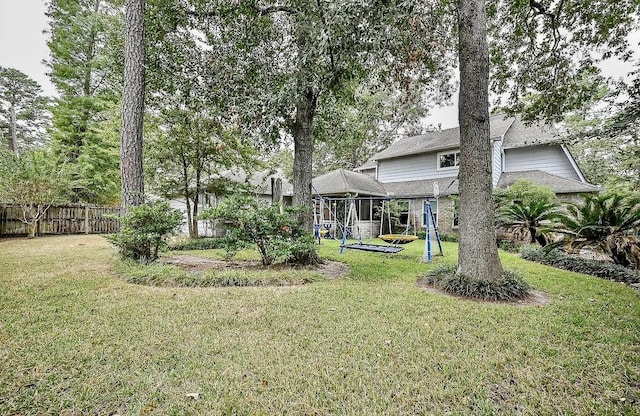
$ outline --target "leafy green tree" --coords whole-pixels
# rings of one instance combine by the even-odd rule
[[[562,121],[566,114],[582,110],[601,94],[602,88],[608,84],[597,64],[604,59],[615,57],[625,61],[633,54],[627,35],[637,29],[640,4],[635,0],[569,0],[557,1],[541,0],[519,1],[491,0],[487,5],[491,51],[490,59],[492,68],[491,87],[498,97],[507,97],[506,103],[511,111],[522,113],[527,120],[540,119],[551,121]]]
[[[366,84],[354,83],[351,85],[347,84],[342,94],[326,97],[324,105],[319,109],[315,128],[314,171],[315,175],[339,168],[352,169],[364,164],[369,157],[389,146],[398,135],[400,129],[411,128],[417,124],[425,109],[412,97],[408,97],[404,94],[393,94],[390,90]]]
[[[266,168],[273,171],[281,171],[284,176],[290,183],[293,179],[293,154],[291,150],[285,147],[285,148],[271,152],[264,156],[262,159]]]
[[[150,2],[148,11],[149,31],[149,69],[147,133],[145,137],[145,168],[158,174],[148,176],[147,181],[154,193],[166,197],[179,197],[185,202],[190,236],[195,239],[198,235],[197,223],[201,199],[206,191],[211,192],[227,185],[219,176],[220,172],[233,166],[247,167],[256,156],[246,136],[241,133],[227,93],[228,87],[226,83],[229,69],[225,59],[217,60],[212,59],[211,53],[204,48],[192,30],[180,30],[184,27],[197,27],[188,15],[173,14],[168,6],[171,2],[156,1]]]
[[[238,138],[237,131],[224,131],[218,121],[193,111],[173,108],[162,112],[162,123],[154,134],[149,134],[145,150],[146,168],[157,173],[148,179],[155,194],[165,197],[180,196],[185,202],[190,238],[198,238],[198,218],[201,199],[205,193],[214,191],[217,187],[224,186],[218,174],[231,167],[244,166],[254,155],[253,148],[245,145]]]
[[[46,214],[48,210],[53,204],[68,202],[71,189],[71,179],[68,169],[49,151],[38,149],[29,149],[18,155],[4,151],[0,151],[0,200],[6,203],[19,205],[22,211],[22,221],[27,225],[29,238],[35,237],[38,227],[38,223]]]
[[[118,131],[120,126],[112,120],[117,117],[121,86],[121,60],[123,49],[121,37],[122,27],[121,0],[52,0],[49,5],[47,15],[50,20],[50,58],[48,62],[51,71],[50,76],[60,95],[52,108],[52,148],[74,167],[74,200],[94,203],[113,204],[119,199]]]
[[[8,129],[8,149],[17,153],[19,149],[34,145],[43,145],[45,138],[44,134],[49,121],[49,115],[47,109],[48,99],[42,95],[42,90],[39,84],[21,71],[11,68],[0,67],[0,129]],[[4,137],[4,130],[1,135]]]
[[[459,115],[460,133],[460,150],[459,189],[460,198],[459,215],[459,224],[460,234],[458,260],[458,274],[472,280],[487,280],[498,283],[504,275],[495,240],[495,225],[492,194],[491,161],[492,155],[489,126],[488,93],[489,71],[489,52],[487,40],[487,17],[485,11],[485,2],[481,0],[458,0],[458,29],[459,37],[458,56],[460,68]]]
[[[640,126],[640,70],[636,70],[635,75],[630,84],[625,88],[612,89],[598,101],[593,103],[593,108],[588,111],[573,114],[566,118],[565,123],[569,138],[571,139],[570,148],[586,178],[590,182],[612,188],[631,186],[635,191],[640,191]],[[623,94],[627,95],[622,103],[617,103],[617,98]],[[614,104],[606,104],[609,100],[614,100]]]
[[[282,214],[277,204],[268,204],[249,195],[238,194],[222,201],[216,208],[211,208],[202,213],[201,217],[212,221],[221,220],[227,225],[227,231],[222,244],[231,255],[240,249],[255,246],[261,256],[263,265],[270,265],[276,262],[283,262],[297,264],[314,264],[320,261],[315,250],[313,238],[296,220],[297,211],[306,210],[306,207],[285,208]]]
[[[414,93],[426,85],[446,88],[451,75],[448,70],[453,59],[450,46],[453,41],[450,31],[451,15],[438,3],[409,2],[380,4],[359,2],[350,0],[317,2],[294,0],[283,2],[257,2],[248,0],[222,4],[193,2],[185,14],[198,17],[213,59],[224,59],[233,73],[228,75],[229,96],[237,100],[237,110],[251,136],[271,137],[278,141],[284,132],[292,139],[294,146],[294,183],[293,204],[306,206],[310,204],[313,154],[317,117],[321,109],[332,102],[350,83],[366,79],[373,80]],[[312,216],[305,215],[299,218],[309,231],[312,227]]]
[[[460,228],[459,273],[475,279],[498,279],[503,274],[494,239],[494,216],[491,198],[491,146],[490,142],[487,93],[490,69],[493,91],[502,94],[509,93],[510,110],[524,113],[526,120],[541,118],[547,120],[560,120],[569,112],[583,108],[600,89],[603,81],[596,66],[597,61],[611,56],[628,57],[630,52],[626,37],[630,30],[635,28],[640,3],[633,0],[614,2],[604,0],[547,2],[543,1],[506,1],[496,0],[491,2],[458,0],[458,54],[460,66],[460,88],[459,113],[461,144],[461,160],[459,178],[460,202],[459,220]],[[491,38],[491,54],[487,49],[487,35]],[[607,50],[598,57],[596,51]]]
[[[640,197],[636,194],[627,195],[614,193],[609,193],[598,195],[588,195],[581,204],[568,204],[566,213],[558,217],[559,224],[555,231],[562,233],[565,237],[562,241],[554,246],[564,244],[571,250],[578,250],[586,246],[596,248],[611,258],[614,263],[628,266],[640,264],[640,248],[637,237],[640,226]]]

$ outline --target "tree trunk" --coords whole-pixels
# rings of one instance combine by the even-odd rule
[[[312,192],[311,194],[312,174],[313,148],[313,123],[317,101],[317,96],[312,87],[305,87],[304,93],[296,107],[296,113],[292,131],[294,142],[293,191],[293,206],[306,206],[311,209]],[[311,211],[301,213],[299,217],[299,221],[303,228],[309,232],[313,232],[313,220]]]
[[[200,201],[198,187],[196,187],[196,192],[193,199],[192,216],[191,220],[192,222],[191,226],[190,237],[195,239],[199,237],[198,220],[199,208],[198,206]]]
[[[190,238],[193,238],[193,227],[192,216],[191,201],[189,193],[186,189],[184,193],[185,203],[185,207],[187,218],[187,220],[188,230]]]
[[[10,131],[9,150],[16,153],[18,152],[17,133],[17,129],[16,112],[14,103],[12,102],[10,106]]]
[[[203,164],[201,158],[197,158],[198,162],[196,171],[195,186],[195,192],[193,197],[192,226],[193,230],[191,234],[191,238],[199,238],[198,220],[200,197],[202,192],[201,187],[201,173],[203,169]]]
[[[491,148],[488,103],[489,59],[486,26],[485,0],[459,0],[459,54],[460,76],[459,111],[461,154],[459,177],[460,204],[459,219],[460,238],[458,259],[459,263],[458,273],[473,279],[499,279],[502,274],[502,266],[498,254],[495,234],[494,211],[492,196]]]
[[[144,18],[145,0],[127,0],[126,5],[125,40],[125,60],[122,117],[121,158],[122,193],[122,204],[126,211],[129,207],[141,204],[144,198],[144,191],[142,161],[142,152],[145,80],[145,39]]]

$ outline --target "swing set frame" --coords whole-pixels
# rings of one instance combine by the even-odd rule
[[[314,197],[314,227],[315,237],[320,245],[322,227],[326,226],[324,209],[328,206],[330,228],[326,228],[328,236],[336,239],[337,234],[340,230],[342,235],[339,253],[343,254],[345,249],[351,249],[390,254],[394,254],[404,249],[398,246],[418,239],[416,235],[417,221],[416,210],[411,210],[411,202],[420,201],[424,204],[425,212],[426,241],[424,258],[431,263],[431,247],[430,230],[434,231],[440,254],[443,255],[441,242],[435,217],[428,197],[377,197],[373,196],[363,197]],[[389,244],[383,245],[363,242],[358,211],[355,204],[361,201],[369,201],[370,220],[373,224],[373,201],[381,201],[380,224],[380,230],[378,237]],[[389,205],[390,201],[399,201],[408,202],[408,215],[406,228],[402,234],[382,234],[384,225],[385,201],[387,205],[387,219],[389,228],[391,232],[391,211]],[[341,223],[338,219],[337,210],[337,202],[345,202],[345,222]],[[347,240],[356,230],[358,243],[347,244]],[[409,219],[413,213],[413,226]],[[413,229],[414,235],[408,234]],[[319,205],[320,213],[316,212]],[[333,227],[333,235],[330,234]]]

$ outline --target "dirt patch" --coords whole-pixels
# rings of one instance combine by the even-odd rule
[[[347,264],[339,262],[325,260],[323,264],[317,266],[317,271],[324,276],[329,280],[332,280],[346,276],[350,273],[351,269]]]
[[[256,271],[263,270],[314,270],[329,280],[333,280],[347,275],[351,270],[349,266],[343,263],[325,260],[324,263],[317,266],[301,266],[282,264],[267,266],[262,265],[260,261],[229,261],[208,259],[191,255],[175,255],[163,257],[162,261],[163,263],[177,266],[188,272],[197,272],[209,270],[220,270],[243,269]]]
[[[499,301],[494,301],[478,299],[468,298],[448,293],[440,289],[435,287],[431,284],[426,282],[425,279],[419,279],[416,284],[417,287],[429,293],[433,293],[476,302],[509,305],[532,306],[542,306],[549,305],[551,301],[546,293],[536,290],[532,290],[529,297],[509,302]]]

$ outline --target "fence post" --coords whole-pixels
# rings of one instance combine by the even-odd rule
[[[89,206],[87,205],[85,205],[85,234],[89,234]]]

